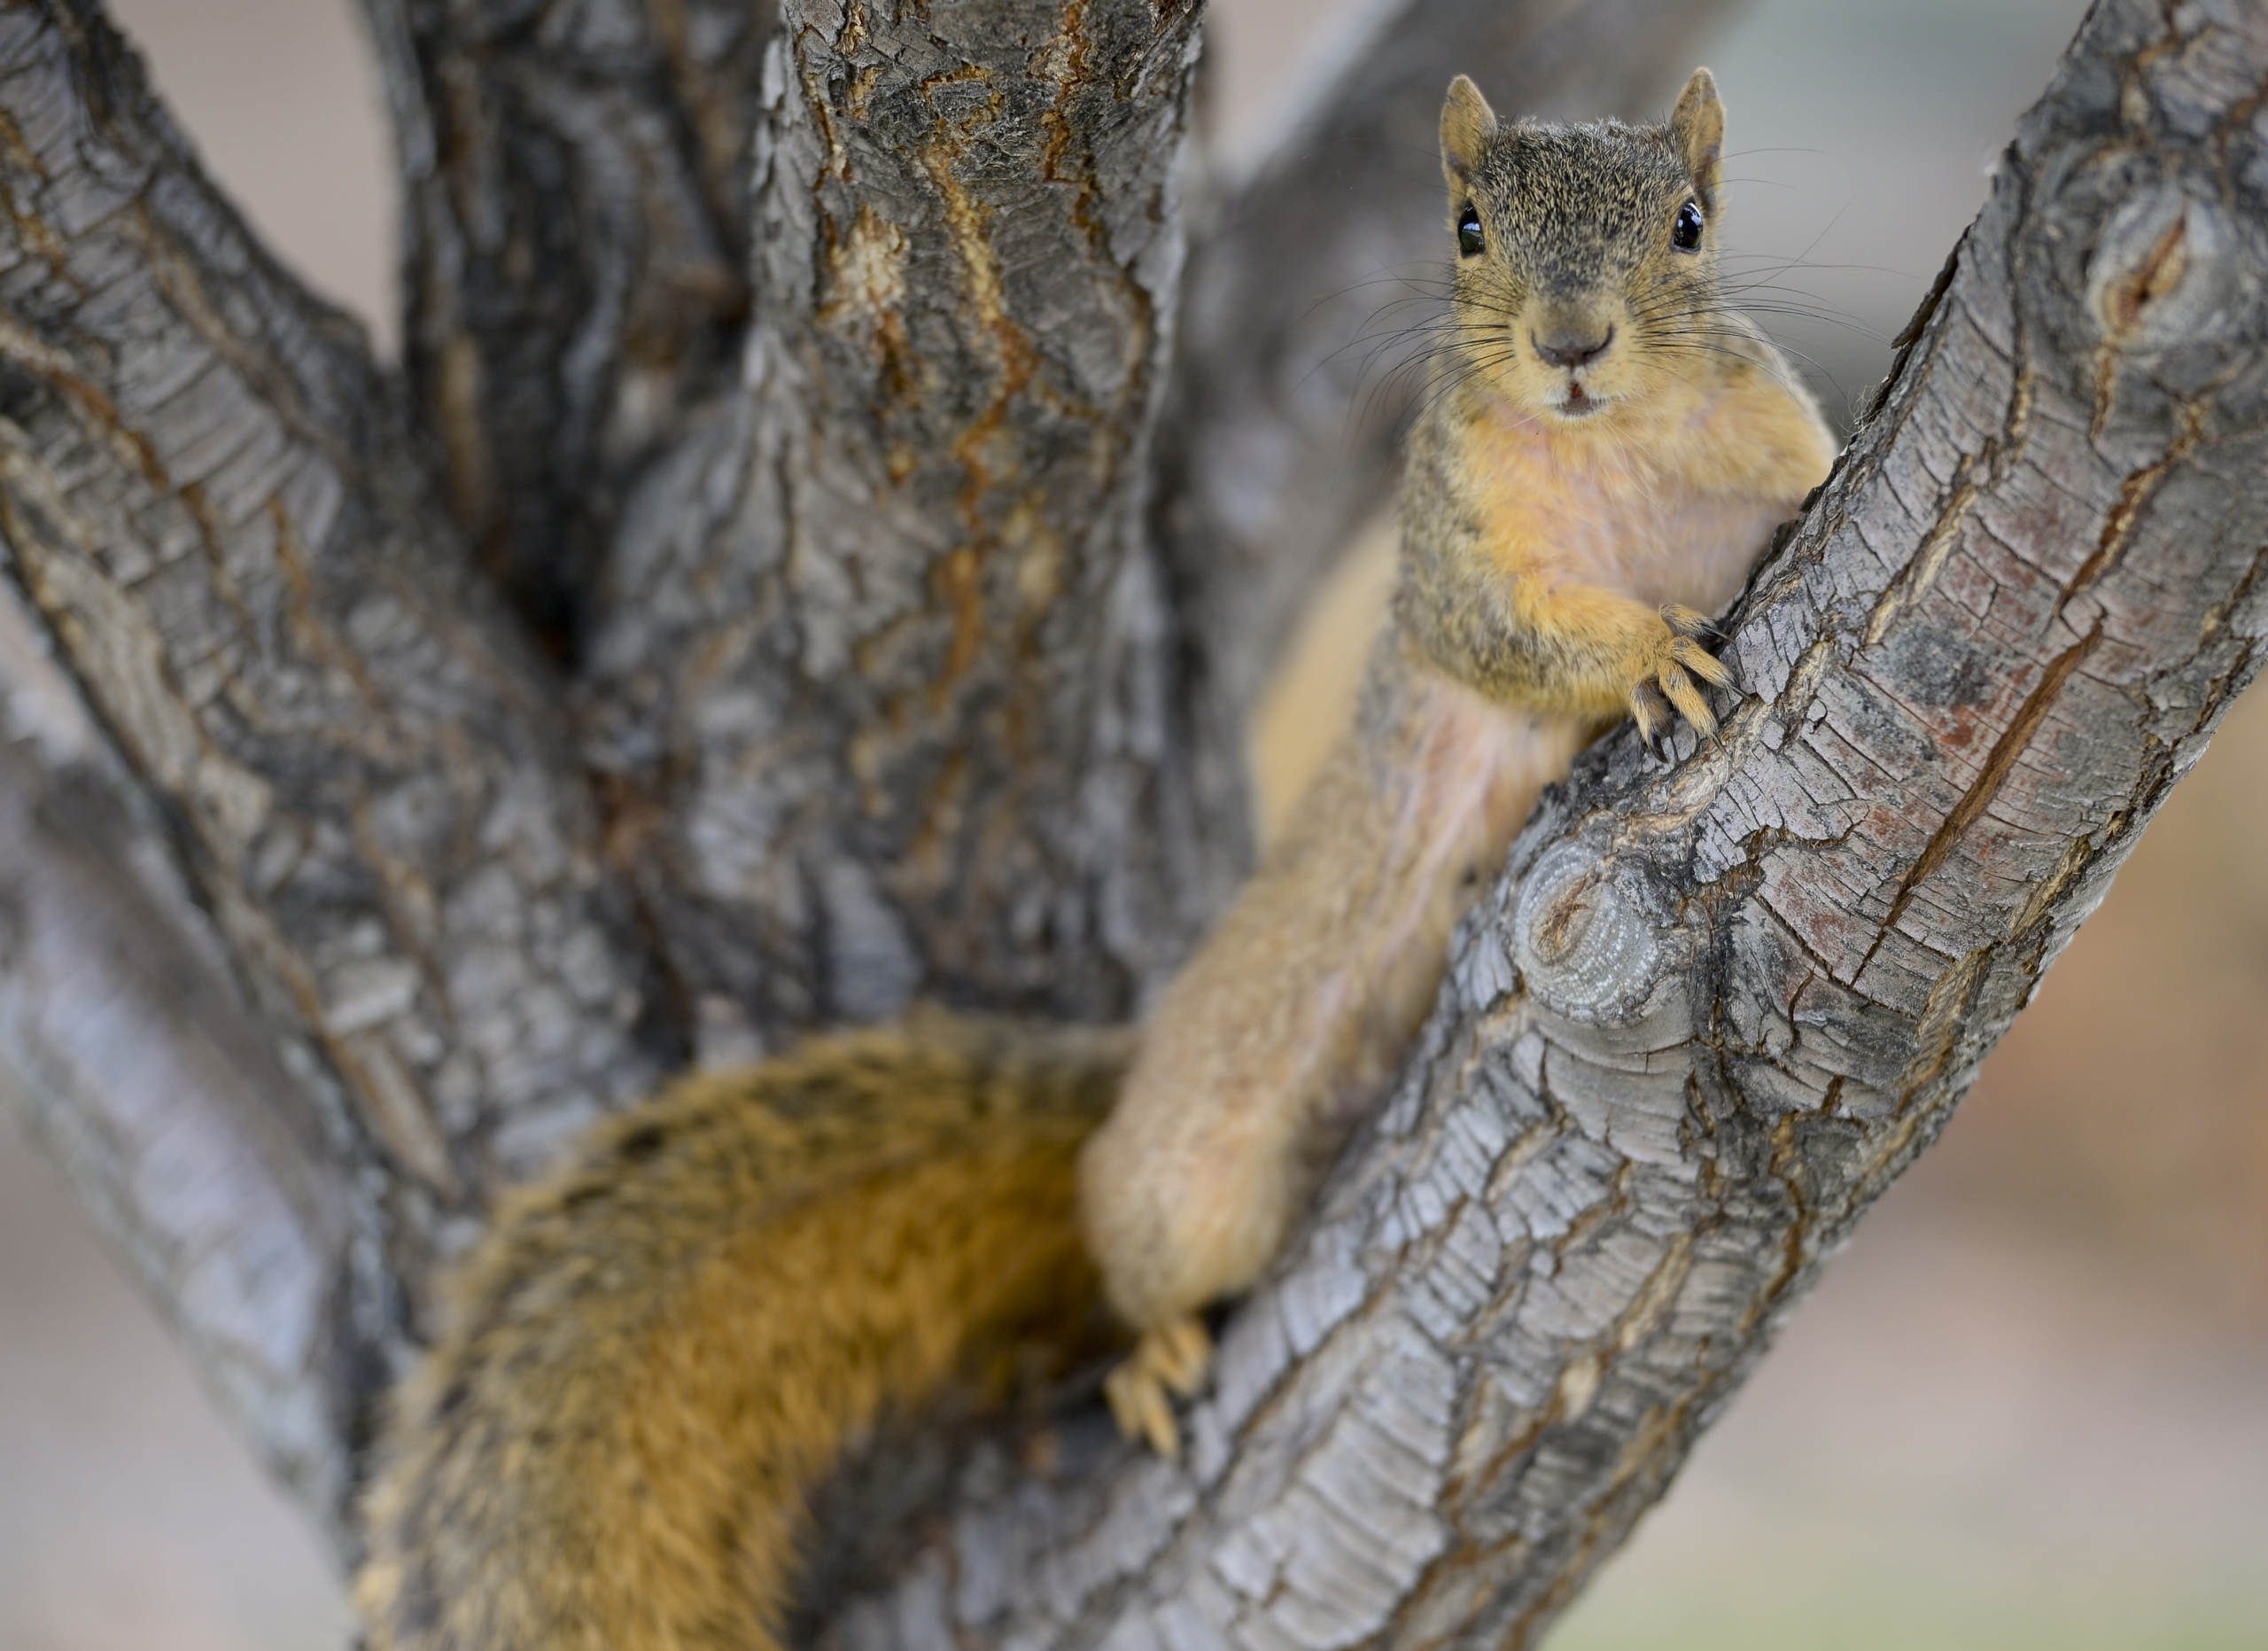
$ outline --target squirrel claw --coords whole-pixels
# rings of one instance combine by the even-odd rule
[[[1201,1390],[1209,1376],[1213,1346],[1202,1322],[1193,1317],[1183,1317],[1146,1331],[1132,1353],[1105,1377],[1105,1395],[1122,1436],[1146,1441],[1159,1455],[1169,1460],[1178,1460],[1180,1439],[1169,1393],[1187,1399]]]
[[[1666,760],[1666,737],[1674,724],[1674,713],[1669,704],[1652,680],[1643,678],[1633,686],[1628,695],[1631,713],[1645,748],[1658,759]]]
[[[1731,670],[1695,639],[1713,630],[1705,615],[1672,604],[1665,604],[1660,613],[1671,634],[1628,690],[1628,705],[1648,750],[1666,761],[1669,738],[1679,718],[1690,725],[1704,741],[1715,736],[1719,720],[1704,688],[1729,688],[1733,681]]]
[[[1149,1331],[1144,1338],[1161,1376],[1177,1396],[1186,1398],[1200,1394],[1209,1380],[1213,1354],[1210,1337],[1201,1320],[1193,1316],[1183,1316]]]
[[[1105,1379],[1105,1394],[1121,1434],[1127,1438],[1142,1440],[1166,1460],[1177,1460],[1179,1451],[1178,1429],[1165,1390],[1154,1375],[1138,1367],[1131,1358],[1113,1369]]]
[[[1680,637],[1670,645],[1669,658],[1677,666],[1713,686],[1729,686],[1732,681],[1732,672],[1725,663],[1690,639]]]
[[[1704,740],[1712,736],[1717,732],[1717,720],[1711,706],[1685,669],[1675,664],[1663,666],[1657,676],[1659,689],[1679,713]]]

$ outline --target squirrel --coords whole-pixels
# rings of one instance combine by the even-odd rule
[[[1200,1309],[1251,1287],[1278,1252],[1352,1125],[1380,1095],[1440,983],[1449,934],[1541,794],[1599,730],[1627,713],[1658,751],[1677,716],[1707,737],[1717,724],[1703,688],[1728,685],[1730,674],[1703,646],[1712,615],[1737,594],[1771,534],[1827,473],[1836,446],[1814,403],[1759,331],[1720,302],[1715,245],[1724,112],[1710,73],[1697,69],[1666,126],[1500,124],[1470,78],[1452,82],[1441,121],[1441,145],[1456,257],[1449,325],[1409,441],[1392,621],[1371,657],[1357,715],[1263,864],[1161,1001],[1114,1110],[1082,1154],[1082,1220],[1114,1309],[1142,1338],[1107,1384],[1119,1421],[1170,1457],[1177,1439],[1168,1396],[1198,1391],[1210,1359]]]
[[[778,1647],[808,1490],[883,1413],[959,1390],[997,1399],[1052,1348],[1072,1359],[1096,1345],[1099,1298],[1137,1341],[1104,1384],[1121,1428],[1171,1458],[1180,1442],[1171,1399],[1201,1390],[1212,1354],[1200,1312],[1253,1286],[1278,1256],[1353,1125],[1380,1097],[1440,985],[1450,934],[1541,794],[1588,741],[1627,713],[1658,754],[1680,718],[1706,739],[1729,674],[1704,644],[1781,523],[1825,477],[1836,446],[1814,403],[1762,333],[1722,302],[1716,257],[1723,110],[1709,71],[1695,71],[1666,125],[1500,123],[1470,78],[1451,83],[1440,125],[1454,265],[1449,311],[1407,448],[1396,590],[1353,720],[1262,865],[1135,1035],[920,1015],[899,1025],[825,1035],[756,1067],[692,1077],[593,1132],[563,1170],[508,1199],[450,1283],[450,1321],[420,1371],[395,1394],[362,1513],[367,1551],[354,1593],[371,1651],[621,1651]]]

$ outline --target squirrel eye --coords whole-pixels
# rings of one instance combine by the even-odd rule
[[[1469,201],[1464,206],[1456,222],[1457,238],[1460,254],[1465,256],[1478,255],[1484,251],[1485,242],[1480,222],[1474,206]]]
[[[1704,222],[1700,209],[1695,202],[1688,200],[1680,206],[1674,225],[1671,238],[1672,246],[1682,253],[1697,251],[1701,244]]]

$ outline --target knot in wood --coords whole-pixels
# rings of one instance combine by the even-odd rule
[[[1556,845],[1541,856],[1528,873],[1516,898],[1511,925],[1513,954],[1532,998],[1569,1018],[1591,1024],[1623,1023],[1639,1017],[1659,977],[1664,951],[1661,938],[1629,882],[1637,872],[1577,841]]]
[[[2089,261],[2086,293],[2089,307],[2108,343],[2122,352],[2140,352],[2228,339],[2240,331],[2248,301],[2242,237],[2218,202],[2194,198],[2171,181],[2144,191],[2122,205],[2106,225]]]

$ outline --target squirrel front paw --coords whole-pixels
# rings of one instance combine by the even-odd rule
[[[1213,1351],[1209,1336],[1200,1320],[1186,1315],[1144,1332],[1133,1352],[1106,1376],[1104,1392],[1122,1436],[1146,1440],[1159,1455],[1171,1461],[1179,1458],[1179,1433],[1168,1392],[1186,1399],[1200,1392],[1209,1377]]]
[[[1714,713],[1694,678],[1713,686],[1726,686],[1733,681],[1728,668],[1707,651],[1700,639],[1716,634],[1707,616],[1674,604],[1665,604],[1659,610],[1666,631],[1645,657],[1628,690],[1628,705],[1643,740],[1654,754],[1660,757],[1677,715],[1682,715],[1705,738],[1714,736],[1718,724]]]

